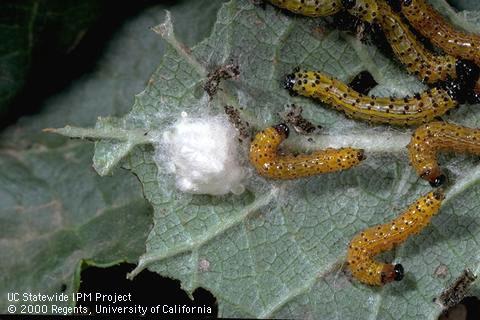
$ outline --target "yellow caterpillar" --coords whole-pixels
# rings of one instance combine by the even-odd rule
[[[402,99],[379,97],[374,98],[362,94],[350,88],[344,83],[338,80],[316,71],[305,71],[296,70],[293,74],[286,75],[285,86],[291,93],[314,98],[331,105],[336,109],[343,112],[349,117],[357,119],[366,120],[370,122],[389,124],[400,126],[404,126],[417,125],[431,121],[435,117],[440,116],[457,105],[457,102],[450,97],[445,90],[435,88],[418,94],[411,98],[406,97]]]
[[[430,5],[425,0],[399,0],[401,5],[401,11],[413,27],[434,44],[448,53],[454,56],[473,61],[480,66],[480,36],[475,34],[470,34],[456,29]]]
[[[440,186],[446,179],[438,164],[437,155],[438,151],[451,151],[459,153],[470,153],[480,155],[480,129],[474,129],[443,122],[431,122],[416,129],[407,148],[408,148],[409,158],[412,165],[420,177],[428,181],[434,187]]]
[[[361,18],[363,21],[372,22],[375,18],[378,12],[376,1],[372,0],[297,0],[266,0],[276,6],[301,15],[313,17],[320,17],[333,15],[346,8],[351,14]]]
[[[288,137],[289,129],[285,124],[280,124],[275,126],[267,128],[256,135],[251,143],[249,157],[251,163],[260,175],[274,179],[293,179],[311,176],[319,174],[345,170],[357,165],[365,158],[363,149],[344,148],[338,149],[329,148],[324,150],[316,151],[310,154],[290,155],[279,155],[278,148],[282,141]]]
[[[338,12],[343,9],[342,1],[340,0],[279,0],[266,0],[276,6],[298,14],[313,17],[327,16],[332,15]]]
[[[347,257],[348,266],[351,271],[353,276],[361,282],[370,285],[380,286],[393,281],[399,281],[403,279],[404,273],[404,267],[400,264],[387,264],[376,261],[373,258],[380,253],[386,251],[390,250],[395,246],[405,241],[410,236],[418,233],[429,224],[432,217],[437,214],[440,208],[444,195],[443,190],[436,190],[420,198],[406,209],[406,211],[392,221],[363,230],[352,239],[348,248]]]
[[[402,20],[400,16],[393,12],[391,8],[383,0],[379,0],[381,11],[378,21],[396,57],[406,68],[410,73],[414,74],[427,83],[434,83],[447,80],[448,78],[453,79],[457,78],[457,59],[449,55],[435,55],[422,45],[408,27]]]
[[[436,55],[431,52],[419,41],[399,15],[394,12],[384,0],[349,0],[312,1],[290,0],[269,0],[272,4],[296,13],[308,16],[325,16],[337,13],[341,9],[347,9],[349,13],[368,23],[378,24],[385,34],[386,38],[396,57],[406,68],[410,73],[414,74],[427,83],[432,84],[442,81],[449,81],[460,78],[461,82],[457,83],[467,90],[473,89],[480,94],[480,83],[478,82],[479,72],[478,68],[468,61],[456,58],[457,54]],[[420,14],[415,10],[410,11]],[[322,4],[321,8],[316,6]],[[476,54],[480,55],[477,49]]]

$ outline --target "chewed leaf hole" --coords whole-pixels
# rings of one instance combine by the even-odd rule
[[[446,310],[443,314],[439,316],[438,320],[471,320],[480,318],[480,299],[474,296],[470,296],[465,298],[458,304]]]
[[[93,314],[106,314],[108,307],[132,307],[125,309],[128,315],[130,310],[139,311],[138,305],[147,310],[147,315],[170,315],[199,316],[209,318],[216,318],[218,314],[217,300],[210,292],[202,288],[196,289],[193,293],[193,302],[180,286],[180,281],[160,276],[156,273],[145,270],[132,280],[126,279],[126,274],[134,268],[133,264],[124,263],[119,265],[107,268],[89,267],[81,272],[81,283],[78,294],[80,295],[76,305],[85,307]],[[114,298],[115,294],[117,298],[121,296],[126,297],[128,301],[108,301],[108,297]],[[205,310],[205,313],[198,312],[192,310]],[[152,313],[151,310],[159,310],[158,313]],[[98,294],[104,295],[105,298],[99,298]],[[111,311],[108,315],[115,315]],[[130,314],[139,314],[138,311]]]

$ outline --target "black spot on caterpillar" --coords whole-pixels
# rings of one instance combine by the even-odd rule
[[[250,162],[256,169],[259,174],[266,177],[274,179],[293,179],[349,169],[350,168],[359,164],[365,158],[363,149],[344,148],[336,149],[329,148],[308,154],[290,155],[292,154],[282,155],[278,154],[278,148],[282,141],[288,137],[289,133],[289,129],[286,123],[267,128],[257,134],[251,143],[249,156]]]
[[[425,0],[396,0],[400,2],[401,11],[413,27],[434,44],[448,53],[454,56],[473,61],[480,66],[480,36],[475,34],[471,34],[458,30],[453,26],[430,5]]]
[[[338,12],[343,9],[342,0],[266,0],[276,6],[280,8],[285,9],[291,12],[303,15],[312,17],[329,16],[334,14]]]
[[[373,257],[384,251],[390,250],[395,246],[405,241],[410,236],[418,233],[428,225],[432,217],[437,214],[439,210],[444,197],[443,191],[439,189],[429,193],[419,199],[408,207],[405,212],[398,217],[388,223],[371,227],[358,234],[352,239],[348,248],[347,257],[348,266],[354,277],[363,283],[370,285],[380,286],[393,281],[401,281],[404,275],[404,270],[402,264],[387,264],[374,261]]]
[[[323,17],[335,14],[345,9],[353,15],[366,22],[370,23],[377,17],[378,11],[376,0],[266,0],[276,6],[294,13],[312,17]]]
[[[410,142],[407,147],[411,164],[414,168],[419,176],[429,182],[433,187],[437,187],[445,183],[446,177],[442,172],[438,164],[437,155],[438,151],[451,151],[459,153],[470,153],[480,155],[480,129],[475,129],[442,122],[431,122],[416,129],[413,134]]]
[[[379,1],[380,13],[378,21],[396,57],[406,68],[409,72],[418,76],[421,80],[431,84],[457,78],[457,63],[458,59],[449,55],[436,55],[429,51],[416,37],[399,15],[394,12],[386,3]]]
[[[417,38],[400,16],[394,12],[390,6],[384,1],[362,0],[355,1],[342,1],[341,6],[347,9],[350,14],[365,22],[380,25],[391,48],[394,54],[397,58],[406,68],[411,73],[417,76],[423,81],[430,84],[435,84],[460,78],[462,79],[456,83],[456,86],[461,86],[463,94],[459,97],[465,97],[464,101],[473,102],[477,102],[480,98],[480,83],[477,83],[478,76],[470,69],[474,69],[464,60],[460,60],[453,56],[447,54],[443,55],[437,55],[428,50]],[[316,2],[312,2],[297,0],[279,0],[270,2],[278,6],[294,12],[305,15],[312,15],[309,8],[306,4],[310,3],[313,6]],[[353,20],[344,17],[344,15],[338,14],[337,18],[340,22],[345,21],[354,21],[352,26],[348,24],[348,29],[354,28],[357,23]],[[333,7],[338,8],[338,2],[325,0],[327,7]],[[475,88],[477,95],[469,94],[467,89],[471,89]],[[333,12],[328,14],[338,13],[338,11]],[[469,78],[468,83],[464,80]]]
[[[358,34],[358,30],[364,26],[361,19],[352,15],[352,14],[345,10],[343,10],[332,16],[332,21],[327,24],[328,26],[342,31],[346,31],[354,34]]]
[[[314,98],[331,105],[336,109],[343,112],[349,117],[357,119],[366,120],[370,122],[396,125],[401,126],[417,125],[428,122],[435,118],[444,114],[449,110],[456,106],[457,102],[452,99],[445,90],[436,88],[417,94],[413,98],[407,97],[403,98],[371,97],[362,94],[350,88],[344,83],[338,80],[316,71],[303,71],[297,70],[292,74],[287,75],[284,84],[285,88],[289,90],[292,95],[299,94],[303,96]]]

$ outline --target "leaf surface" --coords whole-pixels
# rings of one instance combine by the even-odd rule
[[[368,287],[351,279],[342,271],[347,245],[352,237],[366,227],[389,221],[430,188],[409,166],[405,148],[412,130],[369,125],[358,121],[345,119],[343,115],[325,106],[301,97],[290,97],[281,86],[282,78],[297,66],[320,70],[346,81],[367,68],[380,84],[372,93],[379,95],[407,95],[423,89],[423,85],[371,45],[365,45],[357,38],[331,29],[321,20],[287,16],[270,6],[264,10],[245,0],[233,0],[222,6],[211,36],[193,48],[186,47],[176,38],[172,22],[169,18],[156,29],[170,45],[144,91],[137,95],[131,112],[121,119],[105,118],[97,121],[97,130],[106,128],[112,132],[131,131],[132,136],[123,141],[106,138],[97,143],[94,158],[95,169],[102,174],[107,174],[119,163],[131,169],[140,179],[147,199],[154,207],[154,226],[147,240],[147,250],[132,273],[132,277],[146,268],[180,280],[188,293],[200,286],[210,290],[218,300],[220,315],[226,317],[301,318],[435,319],[443,309],[432,301],[465,267],[480,272],[479,193],[480,169],[472,156],[441,156],[441,164],[446,167],[452,184],[440,213],[426,230],[383,258],[403,264],[407,272],[404,281],[379,288]],[[176,190],[173,177],[154,161],[154,146],[136,141],[135,136],[141,129],[148,135],[164,131],[185,112],[192,116],[221,114],[226,104],[242,109],[241,116],[257,129],[280,122],[278,114],[290,103],[301,105],[306,118],[323,127],[323,131],[307,139],[294,135],[287,144],[291,149],[310,150],[330,146],[352,145],[365,148],[368,159],[361,165],[348,171],[295,181],[280,182],[261,179],[252,171],[245,194],[219,197],[182,194]],[[232,60],[239,64],[241,73],[239,81],[226,81],[211,102],[201,90],[209,70]],[[470,126],[479,126],[478,106],[463,106],[447,117],[449,121]],[[475,27],[478,15],[473,13],[468,19],[455,16],[459,24]],[[248,146],[243,144],[243,154],[246,159]],[[478,293],[478,283],[473,290]]]
[[[164,18],[166,8],[170,9],[177,20],[195,23],[201,26],[192,31],[190,27],[179,28],[179,35],[185,43],[193,44],[203,39],[210,31],[220,4],[205,0],[196,2],[193,6],[184,1],[172,6],[158,6],[146,11],[125,25],[111,42],[96,71],[77,82],[67,91],[48,100],[41,108],[43,112],[35,116],[22,118],[16,125],[5,130],[0,137],[0,245],[0,314],[8,314],[7,292],[38,294],[70,293],[78,291],[81,270],[85,265],[107,266],[124,261],[135,262],[145,250],[145,242],[152,223],[152,208],[145,200],[138,179],[125,170],[117,169],[112,176],[100,178],[90,165],[94,146],[41,132],[43,128],[63,125],[67,122],[73,125],[92,126],[98,116],[112,115],[121,116],[130,108],[133,95],[144,87],[147,75],[151,74],[165,50],[165,44],[149,28]],[[67,303],[47,301],[47,305],[63,306],[72,304],[71,298]],[[199,16],[198,11],[204,12],[207,16]],[[15,303],[19,312],[19,303]]]

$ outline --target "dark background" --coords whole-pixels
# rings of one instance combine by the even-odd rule
[[[131,293],[132,302],[120,303],[116,303],[116,305],[125,306],[141,305],[143,307],[154,307],[159,304],[172,306],[175,305],[198,306],[210,306],[212,310],[212,314],[204,317],[211,318],[217,317],[218,309],[215,297],[209,292],[201,287],[193,292],[193,302],[180,287],[180,281],[162,277],[156,273],[151,272],[147,270],[143,271],[131,281],[127,279],[125,275],[134,269],[135,265],[126,263],[110,268],[103,268],[89,267],[83,271],[81,277],[82,281],[79,292],[83,293],[122,294],[127,294]],[[98,302],[93,301],[90,303],[83,303],[80,305],[89,307],[93,311],[95,305],[99,305]]]
[[[0,0],[0,131],[13,124],[21,117],[38,114],[47,99],[67,89],[77,80],[94,72],[97,67],[97,61],[101,58],[114,34],[128,21],[135,18],[145,10],[156,5],[174,5],[180,1],[170,0],[144,0],[124,1],[102,0]],[[85,267],[81,275],[80,292],[132,294],[133,304],[138,304],[144,307],[155,306],[159,304],[197,306],[209,305],[212,309],[212,317],[216,316],[218,312],[216,301],[212,294],[203,289],[196,289],[193,302],[180,287],[180,282],[145,270],[132,281],[126,279],[126,274],[133,269],[134,265],[124,263],[110,268]],[[84,306],[91,307],[87,302]]]

